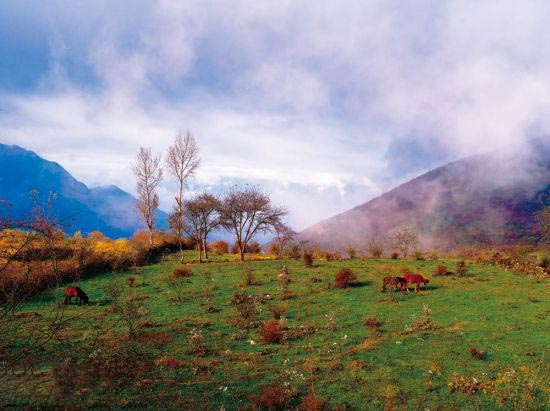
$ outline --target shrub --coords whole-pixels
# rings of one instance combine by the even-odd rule
[[[187,278],[192,276],[193,274],[189,269],[185,268],[182,268],[174,270],[172,276],[175,278]]]
[[[281,326],[278,321],[272,320],[260,326],[260,338],[263,343],[280,343],[284,335],[284,330]]]
[[[468,349],[469,354],[470,354],[473,359],[481,360],[485,360],[487,356],[486,352],[481,350],[474,346],[470,346]]]
[[[392,253],[391,254],[391,259],[397,259],[399,258],[399,254],[398,252],[394,252]]]
[[[340,288],[344,289],[350,287],[357,278],[351,269],[343,268],[336,273],[334,281],[334,285],[336,288]]]
[[[135,286],[135,277],[131,276],[127,277],[127,282],[129,287],[134,288]]]
[[[107,296],[113,305],[114,307],[118,307],[118,302],[120,298],[124,293],[124,283],[114,276],[107,282],[104,291]]]
[[[176,276],[173,275],[165,277],[165,281],[170,290],[175,294],[175,299],[180,302],[183,301],[183,294],[187,287],[187,281],[186,277]]]
[[[275,383],[268,386],[261,387],[258,396],[249,396],[254,410],[264,410],[273,411],[290,409],[291,404],[290,403],[292,399],[296,394],[293,390],[284,390],[279,384]]]
[[[550,269],[550,257],[545,256],[545,257],[542,258],[539,264],[540,267],[547,270],[548,269]]]
[[[288,307],[284,305],[280,305],[282,306],[272,308],[271,311],[274,319],[279,320],[286,312],[288,308]]]
[[[353,246],[348,246],[346,249],[346,253],[347,253],[350,259],[354,259],[357,255],[357,252],[356,248],[352,247]]]
[[[423,256],[423,252],[419,250],[415,250],[413,254],[413,257],[417,260],[425,260],[425,258]]]
[[[193,328],[190,332],[187,339],[187,353],[192,355],[196,355],[203,356],[207,353],[207,349],[204,343],[204,339],[202,333],[202,331],[198,328]]]
[[[304,251],[302,255],[302,260],[305,267],[312,267],[313,265],[313,257],[311,253],[307,252]]]
[[[295,259],[299,259],[302,253],[301,249],[299,245],[295,243],[292,243],[284,248],[283,251],[283,256],[288,258]]]
[[[122,321],[126,326],[128,330],[128,337],[131,339],[135,339],[140,333],[145,323],[145,317],[147,316],[148,312],[145,306],[141,304],[134,301],[128,300],[124,304],[120,313],[120,317]]]
[[[380,327],[381,326],[381,322],[374,316],[371,316],[364,319],[364,325],[370,328],[376,329]]]
[[[224,255],[229,253],[229,245],[226,241],[222,240],[218,240],[218,241],[208,244],[208,248],[210,252],[215,253],[219,255]]]
[[[279,244],[275,242],[271,242],[269,245],[268,249],[268,253],[271,255],[276,256],[280,256],[281,254],[281,249]]]
[[[240,292],[236,292],[233,296],[230,302],[237,310],[238,315],[241,320],[247,322],[251,320],[256,314],[256,307],[254,299],[244,289]]]
[[[442,265],[438,265],[436,268],[434,275],[435,276],[439,276],[446,275],[448,274],[448,270],[446,266]]]
[[[465,276],[467,272],[467,267],[466,269],[465,261],[461,260],[456,263],[456,268],[455,272],[456,276],[461,277]]]
[[[342,257],[340,253],[336,252],[325,252],[324,255],[324,257],[328,262],[333,261],[341,261],[342,259]]]
[[[423,316],[417,318],[414,314],[412,318],[412,322],[405,327],[405,334],[409,334],[417,332],[422,332],[431,330],[435,328],[431,316],[431,310],[427,304],[423,304]]]
[[[253,254],[257,254],[261,253],[261,245],[256,241],[250,241],[252,242],[248,243],[246,250],[247,252]]]
[[[382,257],[384,250],[385,242],[383,238],[371,238],[368,243],[367,246],[367,251],[369,255],[374,258],[378,258]]]
[[[330,409],[328,403],[324,400],[317,396],[314,390],[310,388],[307,395],[303,396],[301,399],[300,409],[306,411],[327,411]]]

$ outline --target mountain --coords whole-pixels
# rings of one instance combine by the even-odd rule
[[[11,204],[10,213],[11,218],[24,218],[30,215],[34,206],[30,193],[35,191],[34,195],[41,205],[46,203],[51,192],[56,195],[51,208],[59,219],[67,222],[65,229],[70,235],[78,230],[85,234],[97,229],[112,238],[127,237],[142,227],[135,211],[135,197],[115,186],[98,187],[90,189],[84,184],[77,180],[60,165],[42,158],[35,153],[15,145],[11,146],[0,144],[0,198]],[[166,228],[167,223],[167,214],[159,210],[158,215],[159,227]]]
[[[421,247],[425,249],[446,250],[459,246],[508,244],[520,239],[532,241],[539,234],[534,215],[544,206],[550,205],[550,143],[540,143],[526,154],[507,155],[491,154],[474,156],[456,161],[435,169],[403,184],[382,195],[352,209],[306,228],[298,237],[327,249],[342,249],[349,245],[364,248],[371,237],[390,237],[402,227],[410,227],[417,233]]]

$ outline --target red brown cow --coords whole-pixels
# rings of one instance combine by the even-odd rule
[[[388,286],[392,287],[394,291],[403,290],[405,289],[407,282],[406,278],[400,277],[393,277],[389,276],[384,278],[382,283],[381,290],[383,292],[385,291],[387,286]]]
[[[418,292],[420,288],[420,284],[427,284],[429,283],[429,279],[424,278],[421,274],[404,273],[403,276],[406,280],[407,281],[406,286],[407,291],[409,291],[408,287],[410,283],[415,284],[415,291]]]
[[[64,305],[72,304],[71,298],[75,297],[75,304],[82,303],[89,305],[89,299],[87,295],[80,287],[76,286],[69,286],[65,288],[65,292]]]

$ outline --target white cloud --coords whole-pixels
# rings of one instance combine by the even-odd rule
[[[87,3],[80,8],[66,8],[63,2],[32,17],[37,26],[54,23],[50,69],[35,94],[0,94],[0,135],[4,141],[23,145],[65,165],[76,176],[91,185],[114,183],[132,192],[134,184],[129,165],[139,145],[149,145],[161,153],[178,131],[191,130],[198,139],[204,161],[196,180],[199,185],[214,186],[232,181],[262,183],[279,201],[288,204],[299,227],[363,202],[411,173],[402,157],[419,155],[414,147],[431,147],[444,160],[496,148],[518,149],[524,145],[529,129],[549,132],[550,86],[550,50],[543,35],[550,12],[548,2],[437,2],[349,1],[315,4],[304,1],[258,2],[242,1],[160,2],[110,6],[110,2]],[[90,70],[88,81],[75,80],[69,60]],[[437,162],[434,157],[418,157],[425,170]],[[163,189],[163,206],[170,206],[169,182]],[[396,143],[405,147],[393,158]]]

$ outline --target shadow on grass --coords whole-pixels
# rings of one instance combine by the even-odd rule
[[[366,286],[372,285],[375,282],[371,281],[356,281],[358,282],[354,282],[351,286],[353,288],[360,288]]]

